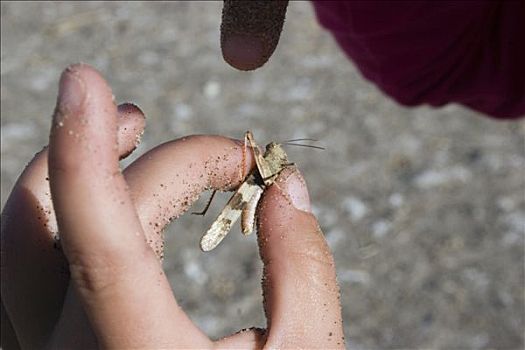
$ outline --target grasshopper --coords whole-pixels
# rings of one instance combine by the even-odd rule
[[[209,251],[215,248],[224,238],[229,232],[233,224],[242,216],[241,221],[241,227],[244,235],[248,235],[253,232],[255,221],[255,214],[258,202],[262,194],[267,187],[274,183],[275,179],[283,169],[294,164],[288,161],[287,155],[280,144],[272,142],[267,145],[263,155],[257,146],[251,131],[245,132],[245,149],[248,142],[254,156],[256,167],[247,177],[227,203],[222,211],[206,233],[201,237],[200,246],[203,251]]]

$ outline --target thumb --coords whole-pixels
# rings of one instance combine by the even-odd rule
[[[270,348],[300,347],[305,348],[344,348],[339,290],[336,280],[335,267],[333,258],[315,217],[311,213],[309,198],[305,182],[297,169],[288,168],[281,173],[275,183],[266,191],[259,208],[259,238],[260,252],[264,265],[263,285],[265,301],[265,310],[269,326],[267,344]]]

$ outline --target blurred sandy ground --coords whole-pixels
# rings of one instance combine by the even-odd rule
[[[1,200],[3,205],[18,175],[35,152],[45,145],[60,72],[69,63],[81,61],[94,65],[108,79],[119,101],[134,101],[146,112],[148,125],[143,142],[132,158],[159,143],[193,133],[213,133],[242,138],[244,130],[251,129],[260,143],[302,137],[319,138],[327,149],[323,152],[301,148],[289,148],[289,155],[299,164],[307,180],[319,220],[335,256],[342,297],[347,346],[356,349],[418,348],[523,349],[524,303],[525,158],[523,122],[496,122],[454,105],[437,111],[429,108],[406,109],[396,105],[365,80],[318,25],[309,2],[291,3],[280,45],[267,66],[252,73],[237,72],[223,62],[218,44],[221,3],[138,3],[1,3]],[[198,248],[198,240],[228,197],[220,197],[205,218],[186,216],[169,228],[165,265],[178,300],[194,321],[214,338],[250,326],[264,326],[260,284],[261,269],[254,237],[243,239],[236,230],[216,251],[204,255]]]

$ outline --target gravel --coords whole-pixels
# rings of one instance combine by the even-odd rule
[[[341,290],[347,347],[358,349],[382,349],[405,348],[522,349],[524,345],[525,146],[525,123],[494,121],[454,104],[437,110],[425,107],[407,109],[399,106],[363,78],[335,44],[330,35],[318,26],[309,2],[291,2],[283,35],[275,54],[263,68],[251,73],[235,71],[222,60],[219,46],[220,2],[172,2],[154,3],[132,2],[71,2],[49,3],[1,2],[1,197],[2,207],[24,165],[47,143],[50,117],[54,107],[59,73],[70,63],[81,61],[99,68],[113,88],[118,101],[134,101],[146,112],[148,125],[141,145],[124,165],[157,144],[189,134],[210,133],[242,138],[244,131],[250,128],[260,143],[308,136],[321,140],[326,151],[291,147],[288,154],[300,167],[308,183],[315,210],[335,257]],[[205,255],[198,248],[198,240],[228,197],[221,195],[204,218],[186,215],[168,228],[165,267],[180,305],[205,332],[215,338],[252,326],[265,326],[260,285],[261,267],[254,237],[242,238],[237,228],[218,249]]]

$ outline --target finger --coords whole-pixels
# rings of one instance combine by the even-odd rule
[[[71,277],[101,347],[127,348],[132,347],[183,347],[192,344],[206,348],[210,341],[191,322],[178,306],[172,296],[171,289],[160,264],[146,242],[124,179],[118,167],[116,108],[113,102],[111,90],[98,72],[86,65],[70,66],[63,74],[60,81],[59,96],[50,136],[49,159],[50,186],[64,253],[68,259]],[[174,336],[173,328],[186,330]]]
[[[306,184],[297,170],[288,168],[279,175],[278,179],[265,193],[259,208],[259,220],[258,224],[260,253],[264,264],[263,290],[265,301],[265,310],[268,321],[268,336],[266,345],[270,348],[344,348],[339,290],[336,280],[334,261],[317,221],[312,214]]]
[[[197,135],[182,138],[159,146],[143,155],[123,171],[127,182],[130,187],[131,195],[148,241],[160,258],[162,256],[163,246],[162,231],[169,222],[186,211],[205,189],[229,190],[238,186],[254,164],[251,152],[244,152],[243,142],[220,136]]]
[[[136,148],[140,142],[145,126],[145,116],[139,107],[131,103],[125,103],[118,106],[118,121],[117,119],[118,127],[117,139],[119,159],[123,159],[132,153]]]
[[[253,0],[246,1],[230,0],[224,0],[224,5],[222,14],[221,33],[221,45],[223,57],[230,65],[240,70],[253,70],[264,65],[273,53],[278,43],[284,22],[288,1],[275,1]]]
[[[11,310],[10,314],[17,332],[25,342],[30,341],[25,347],[40,348],[47,340],[55,324],[60,312],[69,278],[67,262],[58,245],[56,220],[51,200],[48,178],[47,147],[42,151],[37,153],[21,175],[13,189],[2,213],[2,246],[2,294],[6,309]],[[144,127],[144,116],[141,110],[132,104],[127,103],[118,106],[118,121],[119,131],[118,136],[119,152],[121,157],[132,152],[136,146]]]
[[[167,143],[149,151],[127,168],[125,172],[126,178],[142,224],[145,229],[149,244],[161,255],[163,241],[160,235],[160,231],[167,222],[167,218],[180,215],[191,204],[188,198],[208,187],[222,188],[226,189],[237,185],[241,180],[241,173],[246,174],[253,165],[252,159],[249,155],[245,162],[245,169],[241,171],[243,160],[243,148],[238,141],[218,136],[193,136]],[[84,313],[74,299],[74,295],[69,289],[64,308],[54,335],[53,344],[59,348],[69,348],[79,346],[79,341],[88,348],[93,347],[89,336],[80,337],[79,331],[84,335],[86,322],[82,323],[78,316]],[[173,335],[177,337],[179,332],[188,332],[182,327],[176,327],[173,331]],[[153,226],[153,222],[160,224]],[[158,219],[163,216],[163,220]]]

